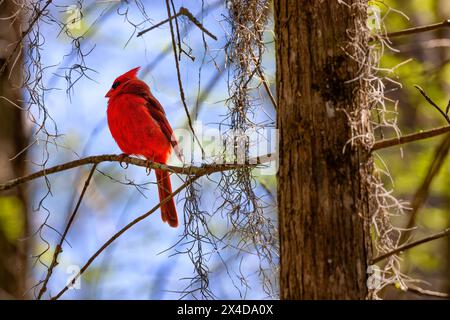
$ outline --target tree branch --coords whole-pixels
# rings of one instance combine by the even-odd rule
[[[200,23],[197,19],[188,9],[184,7],[180,7],[179,12],[172,16],[158,23],[147,29],[141,31],[137,34],[137,38],[148,32],[154,29],[159,27],[164,24],[182,15],[186,16],[189,20],[203,32],[213,39],[217,41],[217,37],[204,27],[202,23]]]
[[[450,125],[450,118],[448,114],[448,106],[446,112],[439,107],[424,91],[420,86],[416,85],[413,86],[421,93],[421,94],[431,106],[432,106],[442,115],[449,125]]]
[[[445,21],[438,23],[422,26],[409,28],[404,30],[378,35],[370,38],[370,41],[374,41],[375,37],[388,38],[386,39],[407,35],[421,33],[437,29],[448,27],[450,27],[450,20],[445,20]]]
[[[256,68],[257,71],[260,77],[264,87],[272,103],[275,110],[277,110],[277,104],[275,98],[272,93],[270,89],[270,87],[267,81],[264,73],[261,67],[260,61],[257,60],[253,52],[251,51],[252,58],[254,61]]]
[[[199,178],[201,177],[198,175],[190,178],[177,189],[170,195],[161,202],[154,207],[149,211],[133,220],[115,234],[98,249],[89,259],[83,266],[78,273],[58,294],[51,298],[51,300],[56,300],[62,296],[69,288],[70,286],[74,284],[77,279],[81,276],[100,254],[112,243],[124,233],[136,224],[143,220],[149,216],[154,212],[162,205],[166,203],[175,196],[179,193],[185,188]]]
[[[399,288],[394,284],[389,285],[398,291],[399,289],[401,293],[405,293],[409,292],[415,294],[423,296],[435,297],[442,298],[449,298],[450,296],[448,293],[433,291],[421,288],[417,286],[408,285],[408,287],[404,289],[403,288]]]
[[[440,292],[428,290],[419,287],[413,286],[414,287],[409,286],[407,290],[409,292],[410,292],[414,293],[418,295],[434,297],[445,298],[450,298],[450,295],[447,293]]]
[[[47,288],[48,281],[49,281],[52,274],[53,270],[58,264],[57,260],[59,255],[63,251],[62,246],[64,241],[81,204],[83,198],[88,187],[92,177],[96,169],[97,165],[98,164],[94,164],[91,169],[89,174],[86,180],[83,188],[76,205],[69,219],[65,229],[61,237],[60,241],[56,247],[54,252],[51,264],[48,269],[47,273],[40,290],[37,299],[40,300],[45,292],[46,292]]]
[[[445,20],[445,21],[438,23],[422,26],[409,28],[404,30],[399,31],[386,34],[385,37],[391,38],[396,37],[413,34],[421,33],[438,29],[448,27],[450,27],[450,20]]]
[[[394,146],[400,145],[411,142],[425,139],[433,137],[444,134],[450,132],[450,126],[445,126],[443,127],[435,128],[428,130],[415,133],[406,135],[396,138],[386,139],[379,141],[375,142],[372,151],[374,151]]]
[[[374,264],[391,256],[395,254],[406,250],[427,242],[448,236],[450,235],[450,228],[447,229],[441,232],[424,238],[401,246],[389,252],[375,258],[371,260],[371,264]]]
[[[107,155],[90,156],[82,159],[75,160],[48,168],[23,177],[15,178],[0,185],[0,191],[4,191],[12,188],[20,184],[48,175],[67,170],[84,165],[91,164],[98,164],[104,162],[121,162],[147,168],[152,169],[156,169],[173,173],[188,175],[196,175],[198,176],[240,168],[243,166],[254,166],[270,162],[273,155],[271,154],[249,159],[248,163],[240,164],[214,164],[198,166],[179,167],[177,166],[166,165],[133,157],[124,157],[120,155],[107,154]]]

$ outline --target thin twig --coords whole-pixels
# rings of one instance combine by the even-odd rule
[[[175,18],[176,18],[182,14],[181,12],[181,8],[180,7],[180,11],[174,15],[169,18],[166,19],[148,28],[137,33],[136,37],[139,37],[146,33],[151,31],[152,30],[157,28]]]
[[[391,38],[401,36],[413,34],[421,33],[438,29],[448,27],[450,27],[450,20],[445,20],[445,21],[438,23],[422,26],[409,28],[404,30],[399,31],[386,34],[387,38]]]
[[[89,184],[98,164],[94,164],[91,169],[89,174],[86,180],[83,188],[76,205],[68,221],[65,229],[61,237],[60,241],[56,247],[54,252],[51,264],[47,270],[47,273],[40,290],[37,299],[40,300],[47,289],[47,285],[50,278],[52,274],[53,270],[58,264],[58,258],[59,254],[63,251],[62,246],[66,238],[68,232],[72,224],[77,213]]]
[[[55,173],[67,170],[84,165],[91,164],[96,164],[104,162],[120,162],[134,165],[151,169],[157,169],[163,171],[167,171],[172,173],[192,175],[202,175],[225,171],[245,167],[258,165],[267,163],[273,160],[273,154],[269,154],[251,159],[246,163],[240,164],[214,164],[198,166],[193,166],[181,167],[162,164],[132,157],[124,157],[121,155],[110,155],[91,156],[77,160],[72,161],[51,167],[34,173],[29,175],[13,179],[2,184],[0,184],[0,191],[4,191],[12,188],[20,184],[45,176]]]
[[[173,24],[171,19],[169,19],[169,23],[172,43],[173,50],[175,61],[177,73],[178,85],[179,83],[180,96],[186,115],[188,119],[188,123],[194,137],[200,148],[202,152],[202,159],[206,158],[205,157],[205,152],[194,130],[192,120],[190,116],[188,107],[186,102],[185,95],[182,82],[179,62],[177,57],[177,53],[175,37],[174,31]],[[169,0],[166,0],[166,5],[169,18],[171,15],[171,11],[170,7]]]
[[[448,123],[450,126],[450,118],[447,113],[448,112],[445,112],[429,97],[420,86],[416,85],[413,86],[421,93],[421,94],[431,106],[433,106],[445,119]]]
[[[440,292],[428,290],[418,287],[414,286],[414,287],[409,286],[407,290],[409,292],[411,292],[420,295],[433,297],[446,298],[450,298],[450,295],[447,293]]]
[[[77,279],[81,276],[100,254],[112,243],[124,233],[136,224],[143,220],[149,216],[153,213],[162,205],[163,205],[179,193],[185,188],[199,178],[201,176],[194,176],[190,178],[171,194],[166,198],[154,207],[149,211],[133,220],[120,230],[116,233],[97,250],[89,259],[83,266],[77,274],[58,294],[51,298],[51,300],[56,300],[62,296],[69,288],[70,286],[74,284]]]
[[[445,126],[443,127],[435,128],[428,130],[406,135],[396,138],[385,139],[375,142],[371,150],[374,151],[394,146],[401,145],[407,143],[434,137],[450,132],[450,126]]]
[[[275,99],[271,91],[268,83],[266,79],[263,71],[261,68],[260,62],[257,60],[253,52],[251,50],[252,59],[253,59],[256,66],[256,69],[260,78],[261,78],[263,85],[275,109],[276,111],[277,109],[277,104]]]
[[[450,235],[450,228],[447,228],[447,229],[441,232],[424,238],[401,246],[397,248],[396,249],[384,254],[373,259],[372,258],[371,264],[374,264],[389,257],[393,255],[414,247],[415,247],[421,244],[445,237]]]
[[[193,16],[191,12],[185,8],[181,6],[180,11],[181,13],[190,19],[193,24],[194,24],[201,30],[206,34],[213,39],[217,41],[217,37],[204,27],[202,23],[197,20],[195,16]]]
[[[177,17],[174,18],[175,22],[176,36],[177,40],[178,50],[178,58],[180,62],[182,53],[185,53],[188,57],[192,59],[193,62],[196,59],[187,53],[185,51],[182,47],[181,41],[179,28],[178,19]],[[174,13],[176,12],[175,5],[174,6],[173,0],[170,0],[172,8]]]
[[[217,37],[204,27],[203,24],[198,21],[195,17],[188,9],[184,7],[180,7],[180,8],[179,12],[172,16],[158,23],[147,29],[141,31],[137,34],[137,38],[148,32],[154,29],[159,27],[164,24],[182,15],[186,16],[190,21],[206,34],[213,39],[217,41]]]
[[[278,110],[276,101],[271,91],[267,81],[263,72],[258,65],[257,70],[259,75],[261,79],[267,93],[272,103],[275,110]]]
[[[450,296],[448,293],[433,291],[410,285],[409,284],[407,288],[398,288],[395,284],[391,284],[390,286],[395,288],[401,292],[401,293],[405,293],[409,292],[415,294],[423,296],[435,297],[442,298],[449,298]]]
[[[421,33],[437,29],[448,27],[450,27],[450,20],[445,20],[445,21],[438,23],[422,26],[409,28],[407,29],[395,32],[388,33],[383,35],[378,35],[378,37],[384,38],[388,38],[386,39],[407,35]],[[371,37],[370,40],[371,41],[375,40],[375,37]]]

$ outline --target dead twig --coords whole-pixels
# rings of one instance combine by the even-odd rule
[[[423,296],[433,297],[442,298],[449,298],[450,296],[448,293],[433,291],[421,288],[416,286],[410,285],[409,284],[407,288],[399,288],[394,284],[389,285],[399,290],[403,293],[407,293],[408,292]]]
[[[407,35],[421,33],[438,29],[443,28],[450,27],[450,20],[445,20],[445,21],[438,23],[422,26],[414,27],[399,31],[386,34],[386,37],[389,38],[397,37]]]
[[[414,85],[414,86],[421,94],[431,106],[433,106],[445,119],[450,126],[450,118],[448,114],[450,102],[449,100],[449,104],[447,107],[445,112],[428,96],[420,86],[416,85]]]
[[[375,142],[371,150],[374,151],[394,146],[401,145],[407,143],[426,139],[441,135],[450,132],[450,126],[445,126],[443,127],[435,128],[428,130],[406,135],[400,137],[385,139]]]
[[[72,224],[77,213],[89,184],[98,164],[94,164],[91,169],[89,174],[86,180],[83,188],[76,205],[68,221],[65,229],[61,237],[60,241],[56,247],[53,256],[52,261],[48,269],[47,268],[47,273],[40,290],[37,299],[40,300],[47,289],[47,285],[50,278],[52,274],[53,270],[58,264],[57,260],[59,255],[63,251],[62,248],[63,242],[65,241],[67,234]]]
[[[203,24],[199,22],[197,18],[186,8],[184,7],[180,7],[179,12],[160,22],[156,24],[151,27],[141,31],[137,34],[137,38],[148,32],[154,29],[159,27],[164,24],[180,16],[185,16],[196,26],[203,32],[213,39],[217,41],[217,37],[203,26]]]
[[[374,264],[389,257],[393,255],[409,249],[417,246],[421,244],[445,237],[450,235],[450,228],[447,229],[441,232],[424,238],[401,246],[389,252],[379,256],[371,260],[371,264]]]
[[[443,298],[450,298],[450,295],[447,293],[440,292],[434,291],[429,290],[414,286],[409,286],[407,290],[409,292],[424,296],[436,297]]]
[[[385,39],[387,39],[402,36],[413,34],[421,33],[429,31],[447,27],[450,27],[450,20],[445,20],[445,21],[438,23],[422,26],[409,28],[404,30],[378,35],[369,39],[370,41],[374,41],[376,38],[374,37],[379,37]]]
[[[276,111],[277,109],[277,103],[270,89],[270,87],[267,81],[264,73],[262,69],[261,70],[261,65],[259,59],[256,58],[252,50],[251,52],[252,58],[254,61],[256,68],[258,74],[269,97]]]

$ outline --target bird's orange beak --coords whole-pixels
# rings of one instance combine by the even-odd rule
[[[110,96],[111,98],[112,90],[113,89],[111,89],[106,93],[105,97],[109,98]]]

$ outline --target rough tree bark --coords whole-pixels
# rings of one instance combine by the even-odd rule
[[[278,104],[277,123],[280,135],[280,163],[278,175],[278,198],[281,256],[280,295],[282,299],[363,299],[367,297],[366,276],[367,263],[370,256],[369,191],[364,178],[370,171],[371,163],[369,154],[361,147],[347,147],[344,154],[343,148],[352,136],[350,124],[346,115],[367,104],[366,90],[360,81],[344,82],[355,78],[359,71],[357,63],[342,50],[350,40],[347,32],[355,29],[355,19],[366,19],[364,6],[352,6],[362,1],[352,0],[345,1],[349,6],[337,1],[275,0],[274,5],[277,63],[277,88]]]
[[[0,299],[24,299],[25,283],[27,267],[26,243],[23,239],[27,236],[27,207],[26,196],[21,186],[0,194]],[[25,174],[25,152],[11,161],[26,145],[26,140],[21,110],[10,103],[5,98],[19,105],[21,100],[20,81],[22,61],[14,56],[4,73],[0,75],[0,114],[0,181],[5,181]],[[4,63],[13,50],[15,44],[20,38],[20,17],[13,15],[19,8],[15,1],[6,1],[0,1],[0,28],[0,66]],[[16,61],[15,68],[11,72],[11,65]]]

